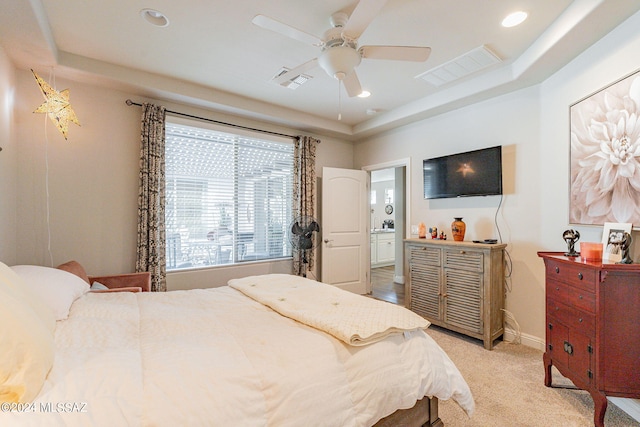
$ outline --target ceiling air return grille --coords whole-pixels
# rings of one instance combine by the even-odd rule
[[[293,90],[296,89],[314,77],[304,74],[300,74],[291,78],[279,84],[282,86]],[[282,67],[271,80],[276,79],[291,70],[286,67]]]
[[[435,86],[441,86],[464,77],[487,67],[501,62],[501,59],[484,45],[482,45],[450,61],[416,76],[416,78],[422,79]]]

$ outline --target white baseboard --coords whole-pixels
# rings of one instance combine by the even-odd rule
[[[610,401],[633,418],[638,421],[640,421],[640,399],[623,398],[615,397],[607,397]]]
[[[537,349],[544,352],[545,348],[545,343],[544,339],[531,335],[527,334],[520,334],[520,344]],[[505,341],[514,341],[517,336],[517,331],[510,328],[505,328],[504,337],[503,337]]]

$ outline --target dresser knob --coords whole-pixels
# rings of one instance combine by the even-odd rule
[[[555,272],[558,273],[560,272],[560,270],[558,266],[555,267]]]
[[[581,318],[580,317],[578,321],[580,322],[578,323],[581,323],[583,322],[583,319]]]
[[[583,298],[583,296],[581,295],[579,295],[579,299],[582,300]]]
[[[556,290],[557,291],[559,291],[559,287],[557,285]]]
[[[578,273],[578,277],[580,281],[581,280],[583,279],[583,275],[582,273]]]

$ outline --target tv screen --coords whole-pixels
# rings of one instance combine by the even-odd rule
[[[502,177],[501,146],[488,148],[423,160],[424,198],[429,199],[497,195],[502,194]]]

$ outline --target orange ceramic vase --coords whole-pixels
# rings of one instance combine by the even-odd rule
[[[454,241],[463,241],[466,229],[466,224],[462,221],[462,217],[456,217],[453,222],[451,226],[452,228],[452,232]]]

